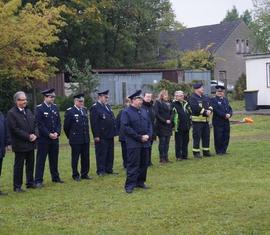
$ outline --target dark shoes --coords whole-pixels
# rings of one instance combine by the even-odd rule
[[[36,188],[42,188],[44,186],[43,183],[36,183],[35,187],[36,185]]]
[[[0,196],[5,196],[9,194],[1,191],[0,192]]]
[[[101,173],[97,173],[98,176],[103,177],[105,176],[105,173],[103,172],[99,172]]]
[[[106,174],[114,175],[118,175],[120,173],[116,172],[106,172]]]
[[[146,189],[150,189],[150,187],[145,184],[141,184],[136,186],[138,188]]]
[[[63,183],[65,182],[60,179],[56,179],[58,180],[52,180],[52,182],[57,183]]]
[[[194,158],[198,159],[202,158],[202,155],[201,157],[200,152],[193,152],[193,154]]]
[[[87,175],[86,176],[82,176],[81,179],[84,180],[89,180],[93,179],[91,176]]]
[[[26,188],[29,189],[36,189],[37,188],[35,184],[30,184],[32,185],[27,185]]]
[[[82,180],[81,179],[80,176],[75,176],[77,177],[73,177],[73,180],[78,182]]]
[[[22,193],[26,191],[20,188],[14,188],[14,192],[18,193]]]
[[[210,152],[211,151],[203,151],[203,156],[206,157],[211,157],[212,156]]]
[[[132,190],[134,189],[128,188],[126,189],[126,193],[130,194],[134,191]]]

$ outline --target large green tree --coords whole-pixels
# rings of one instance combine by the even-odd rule
[[[176,20],[169,0],[133,0],[79,0],[51,0],[52,6],[66,5],[67,10],[62,16],[66,19],[67,25],[59,35],[61,40],[56,44],[48,48],[48,53],[60,59],[59,67],[63,69],[65,64],[69,61],[70,58],[75,58],[79,66],[82,66],[84,62],[88,59],[93,67],[132,67],[136,66],[141,67],[147,63],[155,60],[157,55],[157,48],[159,32],[183,27]]]
[[[232,9],[228,10],[222,22],[229,22],[239,20],[241,19],[242,20],[249,26],[252,22],[252,15],[251,11],[247,10],[246,10],[240,15],[238,10],[237,10],[236,6],[233,6]]]
[[[39,1],[34,5],[28,4],[23,7],[20,0],[14,0],[6,1],[0,0],[0,71],[0,75],[5,75],[19,79],[26,79],[45,80],[54,74],[57,69],[54,64],[58,58],[48,56],[44,49],[45,47],[54,43],[58,40],[57,33],[59,33],[62,25],[63,27],[63,21],[60,15],[61,7],[49,7],[48,1],[43,0]]]
[[[253,0],[254,6],[254,20],[251,26],[254,33],[255,33],[257,42],[257,50],[263,52],[268,52],[270,48],[270,1],[268,0]]]

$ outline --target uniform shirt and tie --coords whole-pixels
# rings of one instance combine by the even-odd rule
[[[48,104],[44,101],[43,103],[37,106],[36,111],[36,119],[38,128],[40,135],[37,141],[38,145],[37,146],[37,154],[36,165],[35,180],[36,184],[42,184],[46,159],[48,154],[49,160],[49,164],[52,182],[59,182],[60,180],[58,169],[59,142],[59,138],[53,139],[50,138],[50,134],[56,133],[59,137],[61,133],[61,121],[59,111],[55,104]]]

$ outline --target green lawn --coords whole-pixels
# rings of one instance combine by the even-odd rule
[[[91,181],[74,182],[71,178],[70,155],[70,148],[66,144],[61,146],[60,157],[60,172],[65,184],[60,185],[51,183],[47,165],[45,179],[45,185],[43,189],[30,190],[22,194],[16,194],[12,192],[12,174],[13,154],[9,153],[4,160],[3,175],[0,180],[1,189],[9,192],[9,196],[0,198],[0,234],[28,234],[148,234],[270,234],[270,133],[269,129],[270,121],[269,117],[263,116],[254,116],[255,123],[251,125],[233,125],[231,143],[228,156],[207,158],[200,160],[195,160],[190,156],[191,161],[175,162],[174,157],[173,139],[171,144],[170,157],[173,163],[161,167],[158,162],[157,143],[153,147],[154,167],[149,168],[147,184],[152,188],[148,190],[135,190],[133,194],[129,195],[124,192],[123,188],[125,173],[121,166],[120,146],[116,140],[115,159],[115,170],[119,172],[120,176],[107,176],[99,179],[95,174],[95,164],[93,146],[91,146],[91,174],[95,178]],[[235,116],[234,120],[242,119],[242,116]]]

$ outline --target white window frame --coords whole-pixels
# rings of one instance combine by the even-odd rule
[[[267,78],[266,82],[267,88],[270,88],[270,63],[266,63],[266,80]]]

